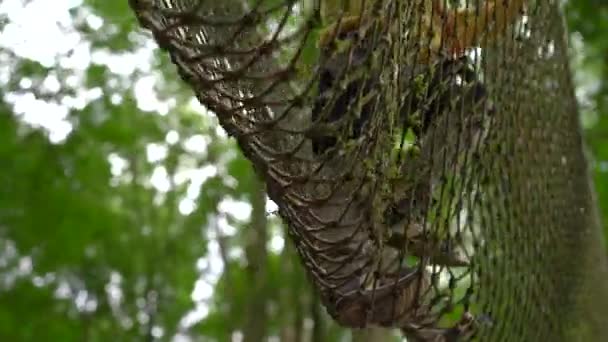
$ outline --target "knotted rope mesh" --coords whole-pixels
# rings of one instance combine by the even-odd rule
[[[608,332],[597,317],[608,317],[606,269],[583,153],[574,94],[568,67],[566,35],[557,1],[541,0],[461,1],[409,0],[346,2],[339,0],[129,0],[139,20],[170,55],[182,78],[192,87],[201,103],[213,111],[267,184],[268,194],[277,204],[302,261],[329,314],[341,325],[358,329],[372,325],[399,328],[410,340],[443,341],[473,338],[495,341],[563,340],[571,336],[596,340],[608,337]]]

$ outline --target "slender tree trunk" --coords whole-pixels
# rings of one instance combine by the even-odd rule
[[[293,286],[282,286],[277,283],[277,292],[279,293],[281,326],[280,339],[281,342],[302,342],[302,327],[303,323],[302,318],[304,315],[301,303],[301,298],[303,294],[299,280],[301,271],[301,267],[298,263],[297,256],[291,241],[286,240],[285,244],[280,256],[281,261],[280,268],[280,272],[286,278],[299,279],[293,282]],[[284,228],[284,236],[287,240],[287,232]]]
[[[378,328],[367,328],[369,329],[357,330],[352,330],[352,342],[385,342],[396,341],[396,339],[392,332],[394,332],[390,329]]]
[[[251,180],[254,184],[254,189],[251,195],[252,212],[251,223],[245,234],[246,238],[246,245],[245,249],[248,266],[248,279],[251,289],[249,299],[247,306],[247,318],[243,332],[245,342],[262,342],[266,336],[268,315],[266,310],[267,302],[267,263],[268,253],[266,248],[266,244],[268,239],[267,235],[266,198],[263,184],[257,177],[257,175],[252,172]]]
[[[314,296],[311,301],[311,309],[313,322],[312,341],[315,342],[320,342],[324,341],[326,326],[322,313],[322,309],[320,301],[318,297],[317,293],[312,290],[314,292]]]

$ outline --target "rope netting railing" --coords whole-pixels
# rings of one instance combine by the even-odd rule
[[[374,325],[400,329],[412,341],[450,341],[475,337],[481,340],[511,341],[564,340],[568,336],[608,338],[606,327],[592,317],[608,317],[605,256],[599,241],[568,63],[566,34],[558,1],[540,0],[391,0],[129,0],[139,20],[170,55],[182,78],[191,86],[200,102],[212,110],[266,182],[269,196],[277,204],[302,261],[329,314],[344,327],[361,328]]]

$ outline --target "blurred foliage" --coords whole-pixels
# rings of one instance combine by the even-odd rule
[[[119,341],[190,339],[226,341],[254,315],[253,297],[261,296],[264,305],[267,334],[288,341],[341,341],[351,334],[333,325],[318,303],[276,217],[270,213],[261,247],[269,252],[258,265],[252,262],[248,246],[258,242],[251,234],[255,197],[260,194],[251,167],[217,125],[215,118],[194,102],[191,93],[177,77],[173,66],[139,29],[125,1],[90,0],[69,9],[71,27],[63,27],[67,34],[76,34],[81,46],[55,55],[53,66],[17,52],[10,47],[0,45],[0,189],[0,341],[104,341],[110,336]],[[575,40],[583,43],[572,49],[581,97],[582,117],[593,162],[594,174],[605,222],[608,222],[608,57],[608,2],[598,1],[570,1],[567,5],[568,20]],[[68,110],[61,122],[72,129],[64,136],[54,137],[53,130],[31,120],[31,114],[41,119],[58,106]],[[92,58],[83,70],[70,61],[83,47]],[[0,37],[11,24],[11,13],[0,13]],[[267,286],[254,291],[252,281],[262,275]],[[145,98],[138,89],[149,89]]]
[[[573,61],[581,107],[581,114],[585,130],[587,143],[591,151],[590,158],[604,226],[605,236],[608,236],[608,38],[606,34],[608,30],[608,2],[599,0],[591,1],[568,1],[566,5],[566,12],[569,29],[571,34]]]
[[[284,233],[274,214],[262,228],[270,241],[252,238],[253,205],[261,190],[252,169],[210,114],[194,101],[192,93],[178,78],[171,63],[139,28],[125,1],[92,1],[66,9],[71,22],[59,28],[67,35],[77,35],[80,46],[54,54],[51,65],[31,56],[22,56],[9,46],[1,46],[0,129],[3,143],[0,147],[0,178],[4,183],[0,193],[0,341],[104,341],[110,336],[121,341],[189,339],[227,341],[235,331],[243,331],[252,317],[262,316],[269,335],[297,338],[318,334],[333,341],[347,332],[332,325],[310,290],[294,251],[284,247]],[[255,243],[271,252],[255,265],[250,258]],[[254,301],[263,303],[267,316],[252,311]],[[264,288],[253,291],[259,273],[266,278]],[[10,23],[17,15],[8,12],[6,32],[16,29]],[[312,315],[326,323],[310,330]],[[22,9],[41,4],[45,1],[26,1]],[[58,106],[68,111],[65,115],[53,112]],[[84,68],[75,60],[76,56],[87,62]],[[66,126],[70,129],[65,135],[56,133]],[[260,207],[265,218],[264,202]]]

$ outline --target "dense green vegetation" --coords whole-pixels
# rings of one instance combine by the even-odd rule
[[[35,1],[0,0],[0,214],[0,341],[106,341],[110,337],[118,341],[193,339],[227,341],[235,331],[242,331],[248,341],[261,341],[263,336],[279,336],[284,342],[312,338],[318,341],[338,340],[351,334],[331,322],[309,288],[301,268],[279,222],[246,161],[210,114],[192,99],[191,91],[178,79],[173,66],[138,27],[125,1]],[[608,37],[608,1],[569,1],[567,11],[572,39],[573,66],[577,74],[581,111],[604,222],[608,222]]]

